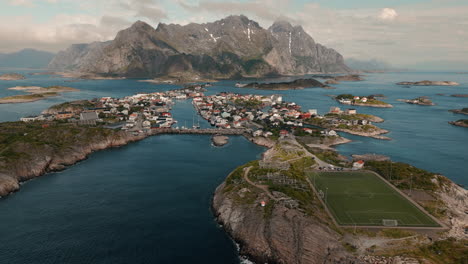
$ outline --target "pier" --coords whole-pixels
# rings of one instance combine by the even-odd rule
[[[242,135],[246,133],[250,133],[252,131],[249,129],[184,129],[166,128],[162,128],[160,129],[155,129],[151,131],[152,136],[153,135],[164,134],[189,134],[210,135]]]

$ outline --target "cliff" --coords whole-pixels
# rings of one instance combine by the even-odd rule
[[[217,188],[214,196],[213,205],[218,221],[223,224],[226,231],[241,245],[240,254],[249,256],[255,263],[341,263],[349,263],[345,260],[353,259],[344,249],[339,240],[340,236],[328,226],[315,220],[296,209],[290,209],[284,204],[275,204],[272,208],[260,206],[260,202],[266,198],[259,195],[253,204],[243,205],[236,201],[232,193],[226,191],[226,185],[222,184]],[[238,191],[235,195],[253,190],[245,188]]]
[[[61,170],[81,160],[86,159],[89,154],[93,152],[111,147],[116,147],[124,145],[130,142],[142,139],[144,136],[134,136],[129,133],[100,128],[74,126],[73,124],[51,124],[50,126],[40,123],[9,122],[11,123],[0,123],[0,145],[2,150],[0,154],[0,196],[4,196],[19,189],[19,182],[25,181],[42,175],[48,172]]]
[[[189,72],[194,75],[217,78],[226,78],[236,76],[263,76],[271,74],[296,75],[320,72],[347,72],[351,71],[344,63],[343,57],[337,52],[317,43],[299,26],[293,26],[289,23],[282,21],[276,22],[268,29],[262,28],[258,23],[243,16],[231,16],[211,23],[201,24],[191,23],[187,25],[166,24],[160,23],[155,29],[140,20],[128,28],[119,32],[113,41],[73,45],[65,51],[59,52],[49,65],[50,69],[69,70],[108,76],[145,77],[155,77],[176,74],[182,72]]]

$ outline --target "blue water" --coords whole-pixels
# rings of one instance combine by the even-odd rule
[[[213,148],[206,136],[157,136],[121,148],[95,153],[87,160],[60,173],[52,173],[24,184],[19,192],[0,200],[0,262],[11,263],[196,263],[238,263],[235,247],[222,230],[216,226],[209,208],[211,196],[215,188],[234,167],[256,158],[264,150],[240,137],[233,137],[230,144],[222,148]],[[234,88],[235,81],[222,81],[209,88],[208,95],[224,91],[264,94],[282,93],[285,100],[294,101],[307,109],[318,109],[321,114],[327,112],[331,106],[341,106],[327,96],[348,93],[357,95],[384,94],[387,98],[383,100],[394,105],[391,109],[357,107],[358,112],[376,115],[387,120],[378,126],[391,131],[392,142],[342,134],[354,141],[336,148],[344,155],[371,153],[389,155],[393,160],[406,162],[425,169],[443,174],[460,184],[468,185],[468,129],[450,125],[446,122],[466,117],[448,112],[449,109],[468,107],[468,98],[455,98],[448,95],[468,92],[468,75],[449,73],[405,73],[368,74],[363,82],[341,82],[335,90],[311,89],[288,91],[262,91]],[[19,85],[65,85],[78,88],[81,92],[65,93],[61,96],[27,104],[0,105],[0,121],[12,121],[26,115],[35,114],[52,105],[66,101],[106,96],[120,97],[145,92],[163,91],[180,87],[172,85],[158,85],[130,80],[85,80],[69,83],[67,79],[50,76],[29,76],[25,81],[0,81],[0,97],[21,93],[6,88]],[[194,114],[191,100],[177,102],[172,111],[180,126],[191,126]],[[426,79],[458,81],[462,85],[454,87],[417,87],[405,88],[394,84],[400,81],[417,81]],[[419,96],[430,96],[437,105],[432,107],[417,106],[396,101],[396,99],[410,99]],[[201,120],[201,126],[208,127],[207,122]]]
[[[120,148],[93,153],[90,158],[60,173],[51,173],[38,179],[32,180],[23,185],[21,191],[0,200],[0,263],[113,263],[239,263],[235,245],[215,222],[210,209],[210,200],[214,190],[234,168],[250,160],[257,159],[263,148],[252,144],[242,137],[232,137],[229,144],[221,148],[211,147],[209,136],[192,136],[183,135],[154,137]]]

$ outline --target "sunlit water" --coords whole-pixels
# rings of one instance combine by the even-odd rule
[[[59,173],[52,173],[24,184],[19,192],[0,200],[0,262],[13,263],[239,263],[235,246],[214,221],[210,208],[210,198],[214,190],[232,169],[250,160],[258,158],[263,149],[250,143],[241,137],[232,137],[229,145],[219,148],[211,147],[209,136],[155,136],[124,147],[95,153],[87,160]],[[344,155],[371,153],[389,155],[393,160],[406,162],[422,168],[443,174],[460,184],[468,185],[468,129],[450,125],[446,122],[466,117],[448,112],[449,109],[468,107],[468,98],[455,98],[448,95],[468,92],[468,75],[448,73],[407,73],[368,74],[364,82],[342,82],[333,91],[315,88],[291,91],[262,91],[234,88],[235,81],[222,81],[209,88],[209,94],[227,91],[243,93],[284,94],[285,100],[294,101],[307,109],[315,108],[324,113],[338,104],[327,96],[348,93],[358,95],[385,94],[385,101],[394,105],[391,109],[357,107],[358,112],[376,115],[386,120],[380,127],[391,131],[392,142],[342,134],[354,141],[336,148]],[[78,88],[81,92],[65,93],[61,96],[31,103],[0,105],[0,121],[12,121],[26,115],[37,114],[49,106],[66,101],[107,96],[117,97],[179,88],[172,85],[158,85],[130,80],[86,80],[71,82],[59,77],[27,75],[28,79],[16,81],[0,81],[0,97],[22,93],[6,89],[18,85],[64,85]],[[179,125],[192,126],[194,112],[191,101],[178,101],[172,111]],[[394,84],[400,81],[417,81],[426,79],[458,81],[462,85],[454,87],[417,87],[405,88]],[[411,105],[395,100],[415,98],[419,96],[430,96],[437,105],[432,107]],[[201,126],[208,127],[207,122],[201,120]]]

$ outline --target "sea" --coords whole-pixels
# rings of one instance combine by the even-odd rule
[[[235,136],[223,147],[212,147],[209,136],[191,135],[160,135],[121,147],[95,152],[87,159],[61,172],[50,173],[22,184],[21,191],[0,199],[0,263],[222,263],[240,263],[244,260],[239,256],[236,245],[216,222],[210,204],[215,189],[233,169],[249,161],[259,159],[265,148],[253,144],[242,137]],[[300,104],[303,110],[316,109],[323,115],[333,106],[346,107],[332,100],[330,96],[346,93],[361,96],[381,93],[394,108],[355,107],[359,113],[373,114],[386,120],[378,126],[391,131],[386,135],[393,140],[381,140],[339,133],[353,142],[336,147],[342,155],[373,153],[386,155],[395,161],[405,162],[433,172],[441,173],[460,185],[468,186],[468,128],[452,126],[448,122],[468,117],[450,112],[447,110],[468,107],[468,98],[452,97],[453,94],[468,94],[468,75],[446,72],[399,72],[395,73],[367,73],[362,82],[342,82],[333,89],[309,88],[301,90],[277,91],[262,91],[235,87],[236,80],[219,81],[208,88],[207,94],[227,92],[262,94],[282,94],[284,100]],[[74,80],[52,75],[31,75],[39,70],[0,70],[0,74],[14,71],[26,75],[27,79],[15,81],[0,81],[0,97],[24,93],[6,89],[15,86],[42,86],[61,85],[79,88],[79,92],[66,93],[54,98],[24,104],[0,104],[0,122],[15,121],[24,116],[35,115],[55,104],[73,100],[97,98],[107,96],[116,97],[176,89],[182,86],[141,82],[137,79],[115,80]],[[171,111],[179,126],[190,126],[199,121],[190,100],[178,101]],[[459,82],[460,86],[397,86],[397,81],[443,80]],[[413,98],[428,95],[436,105],[432,106],[411,105],[396,100]],[[299,77],[286,77],[279,79],[242,80],[239,82],[268,82],[287,81]],[[201,127],[211,127],[206,121],[200,119]]]

